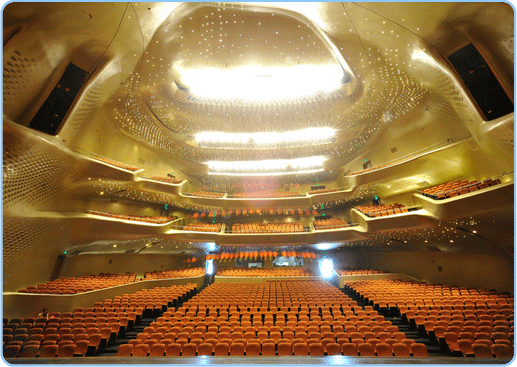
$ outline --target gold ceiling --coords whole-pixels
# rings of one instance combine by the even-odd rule
[[[4,117],[26,125],[49,84],[69,60],[89,72],[89,87],[68,117],[59,134],[70,148],[83,148],[105,156],[112,156],[114,148],[94,141],[107,131],[116,131],[165,156],[176,170],[201,185],[205,185],[208,160],[239,161],[326,156],[325,172],[318,176],[325,180],[336,180],[349,166],[365,157],[374,157],[379,164],[470,138],[483,118],[446,59],[450,53],[472,42],[488,56],[504,87],[513,96],[513,10],[506,3],[299,3],[11,3],[4,10],[4,70],[24,69],[18,80],[8,79],[4,87]],[[264,149],[228,149],[198,147],[193,135],[203,131],[255,133],[260,132],[289,132],[310,127],[330,127],[336,131],[336,137],[324,144],[268,147]],[[245,83],[281,76],[291,69],[301,88],[318,77],[311,74],[337,67],[343,71],[339,86],[329,90],[280,98],[282,84],[269,88],[270,96],[257,101],[249,100]],[[192,80],[217,94],[214,99],[196,96]],[[385,147],[397,147],[398,157],[378,148],[379,141]],[[248,68],[244,79],[234,75],[243,68]],[[32,77],[29,89],[24,87],[25,78]],[[138,157],[125,156],[134,164]],[[88,120],[89,128],[79,126]],[[86,128],[89,134],[76,134]]]

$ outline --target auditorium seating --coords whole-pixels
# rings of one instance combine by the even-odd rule
[[[393,204],[372,205],[358,206],[354,207],[367,216],[373,218],[381,217],[398,214],[408,212],[408,208],[402,204],[395,203]]]
[[[224,261],[230,259],[249,259],[253,258],[258,259],[272,259],[278,256],[287,257],[300,257],[309,260],[319,258],[319,254],[309,251],[305,250],[305,251],[284,250],[280,252],[271,250],[267,251],[265,249],[255,248],[248,248],[247,251],[224,251],[219,254],[210,254],[206,255],[206,259],[209,260],[211,259]]]
[[[175,184],[179,184],[184,181],[183,180],[179,178],[171,177],[164,177],[156,176],[152,176],[148,179],[159,181],[162,181],[168,183]]]
[[[222,227],[222,223],[190,223],[182,228],[184,229],[183,230],[188,231],[192,231],[211,232],[220,232]]]
[[[475,180],[471,181],[465,180],[458,180],[450,182],[429,188],[423,190],[423,195],[436,200],[441,200],[454,197],[461,195],[490,187],[501,183],[500,178],[494,179],[488,178],[480,182]]]
[[[263,269],[241,269],[237,268],[233,269],[229,269],[219,268],[217,275],[219,276],[242,277],[294,277],[313,276],[312,272],[307,269],[291,269],[287,268],[283,269],[277,269],[271,268]]]
[[[359,275],[378,274],[386,273],[388,272],[374,269],[354,270],[341,269],[337,269],[336,272],[340,275],[344,276],[353,275]]]
[[[314,220],[313,225],[315,230],[324,230],[328,229],[345,228],[349,226],[347,222],[340,218],[332,218],[330,219],[324,219]]]
[[[273,280],[263,283],[214,283],[185,303],[175,311],[167,311],[128,344],[153,346],[159,344],[165,344],[165,356],[186,356],[203,355],[226,356],[274,356],[307,355],[311,356],[336,355],[391,355],[416,355],[423,352],[425,345],[417,346],[373,308],[364,309],[328,282],[298,280],[294,281]],[[409,347],[396,345],[409,340]],[[124,346],[122,353],[127,354],[130,347]],[[355,354],[349,354],[350,348],[355,348]],[[415,345],[415,352],[410,351]]]
[[[500,357],[499,350],[513,349],[514,337],[514,300],[506,295],[479,289],[472,289],[443,285],[431,285],[423,283],[395,280],[360,280],[356,281],[345,281],[345,287],[353,291],[371,305],[375,306],[383,314],[400,314],[404,320],[423,335],[438,345],[451,356],[479,357],[488,356]],[[507,346],[500,347],[501,343]]]
[[[198,192],[191,193],[188,195],[193,196],[199,197],[214,198],[223,198],[224,194],[225,193],[212,192],[200,191],[196,191]]]
[[[117,219],[122,220],[128,220],[142,222],[157,224],[163,224],[171,222],[179,218],[175,216],[142,216],[130,215],[120,214],[108,213],[96,211],[90,211],[91,214],[95,215],[108,217]]]
[[[206,271],[204,267],[193,267],[195,268],[184,269],[166,270],[160,271],[156,270],[151,272],[145,272],[145,279],[165,279],[176,278],[191,277],[195,277],[205,275]]]
[[[303,232],[304,228],[301,222],[286,222],[284,223],[246,223],[242,224],[236,223],[232,225],[231,229],[232,233],[236,234],[259,233],[284,233]]]
[[[130,283],[142,280],[136,277],[136,273],[114,274],[108,274],[100,273],[102,274],[77,277],[63,277],[35,286],[29,286],[24,290],[18,290],[19,293],[55,294],[70,294],[81,293],[87,291],[91,291]]]
[[[137,171],[141,169],[142,168],[140,168],[133,166],[120,162],[108,158],[98,157],[94,157],[94,159],[111,165],[116,167],[131,171]]]
[[[86,308],[80,307],[70,312],[57,312],[51,313],[50,319],[33,317],[24,319],[4,319],[3,331],[4,353],[4,358],[44,358],[82,356],[94,356],[101,349],[112,343],[139,322],[143,314],[159,316],[165,311],[168,306],[179,305],[179,299],[183,299],[196,288],[196,284],[189,284],[141,290],[132,294],[126,294],[95,303],[94,307]]]

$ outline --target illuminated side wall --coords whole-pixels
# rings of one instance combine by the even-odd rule
[[[384,252],[366,251],[361,254],[357,253],[357,259],[358,268],[387,270],[391,272],[399,272],[431,284],[443,284],[486,289],[495,289],[499,292],[507,292],[514,294],[514,283],[513,260],[502,256],[481,254],[451,253],[409,252]]]

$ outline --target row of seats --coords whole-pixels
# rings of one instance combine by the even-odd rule
[[[197,277],[205,275],[206,271],[204,267],[192,267],[194,268],[184,269],[166,270],[160,271],[156,270],[151,272],[145,272],[145,279],[165,279],[176,278],[193,277]]]
[[[425,347],[410,339],[371,307],[363,309],[354,301],[327,282],[311,281],[276,281],[262,283],[212,284],[175,311],[166,312],[125,346],[118,349],[121,355],[153,356],[236,355],[358,355],[364,349],[363,355],[386,356],[427,353]]]
[[[353,281],[345,282],[346,286],[360,296],[367,302],[376,305],[380,311],[400,314],[404,320],[433,342],[441,346],[448,354],[460,356],[500,357],[513,355],[514,327],[514,301],[507,295],[481,290],[420,283],[390,280],[374,280],[370,281]]]
[[[393,204],[372,205],[360,206],[354,207],[358,210],[364,214],[369,217],[380,217],[409,212],[406,206],[402,204],[395,203]]]
[[[173,177],[166,177],[156,176],[152,176],[148,179],[159,181],[162,181],[168,183],[177,184],[179,184],[184,181],[183,180],[179,178]]]
[[[423,190],[423,195],[431,198],[437,200],[441,200],[454,197],[461,195],[490,187],[501,183],[500,179],[495,179],[487,178],[481,182],[474,180],[475,181],[462,180],[458,180],[450,182],[429,188]]]
[[[194,283],[185,285],[145,289],[131,294],[127,294],[95,303],[94,307],[88,308],[77,307],[73,312],[53,313],[49,319],[43,317],[25,319],[19,324],[20,319],[4,319],[3,335],[4,357],[10,358],[37,357],[43,358],[94,355],[101,349],[112,343],[139,322],[144,313],[159,316],[168,306],[179,305],[179,300],[183,299],[197,287]]]
[[[190,193],[191,196],[201,197],[212,198],[222,198],[224,197],[224,193],[214,192],[200,191],[196,191],[198,192]]]
[[[94,157],[94,159],[111,165],[116,167],[131,171],[137,171],[141,169],[141,168],[130,165],[120,162],[108,158],[98,157]]]
[[[385,271],[373,269],[355,270],[353,270],[341,269],[337,269],[336,271],[339,275],[343,276],[354,275],[364,275],[379,274],[388,273]]]
[[[277,256],[288,257],[301,257],[305,259],[314,259],[320,256],[320,255],[313,252],[305,251],[287,251],[285,250],[280,252],[276,251],[268,250],[270,251],[254,249],[248,249],[251,251],[227,252],[225,251],[219,254],[209,254],[205,256],[207,260],[213,259],[218,260],[236,259],[259,258],[276,258]]]
[[[25,289],[17,291],[20,293],[55,294],[73,294],[116,286],[140,281],[141,279],[136,277],[136,273],[114,274],[102,274],[77,277],[63,277],[35,286],[29,286]]]
[[[175,216],[143,216],[129,215],[109,213],[94,211],[89,212],[94,215],[109,217],[122,220],[127,220],[143,222],[150,223],[159,224],[163,224],[179,219]]]
[[[190,223],[182,228],[184,229],[182,230],[191,231],[212,232],[220,232],[222,228],[222,224],[220,223]]]
[[[203,210],[194,212],[192,215],[187,215],[188,219],[190,216],[195,219],[200,218],[215,218],[221,216],[227,218],[234,216],[241,216],[256,215],[261,216],[264,214],[270,215],[301,216],[306,216],[317,215],[318,213],[316,209],[308,209],[280,208],[269,208],[265,209],[261,208],[236,208],[238,209],[218,210],[209,211]]]
[[[242,277],[294,277],[313,276],[312,272],[307,269],[219,269],[217,275],[219,276]]]
[[[247,233],[284,233],[303,232],[304,230],[303,226],[301,222],[289,222],[285,223],[249,223],[241,224],[237,223],[233,224],[231,229],[232,233],[236,234]]]
[[[327,356],[334,355],[380,357],[412,357],[429,357],[426,346],[420,343],[416,343],[410,339],[404,342],[390,344],[386,343],[341,343],[331,342],[321,343],[316,341],[308,342],[301,340],[283,340],[276,343],[269,340],[260,341],[256,340],[247,341],[238,339],[231,343],[226,340],[197,340],[188,343],[182,342],[174,342],[170,338],[150,343],[141,343],[137,340],[130,344],[124,344],[119,347],[116,357],[126,357],[167,356],[171,357],[216,356]]]
[[[343,220],[344,219],[338,218],[333,218],[329,219],[323,219],[315,220],[313,223],[315,231],[316,230],[324,230],[329,229],[344,228],[349,227],[348,223]]]

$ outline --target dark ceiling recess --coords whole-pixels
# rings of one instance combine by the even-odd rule
[[[85,80],[88,73],[84,70],[73,64],[69,63],[64,73],[48,97],[29,124],[28,126],[34,129],[53,135],[55,135],[72,104],[80,90]]]
[[[434,246],[425,246],[429,251],[434,252],[441,252],[441,251],[438,247]]]
[[[449,60],[458,73],[462,80],[488,121],[496,119],[514,111],[514,107],[512,102],[485,60],[473,44],[469,44],[449,56]]]

